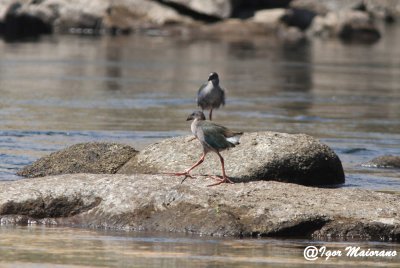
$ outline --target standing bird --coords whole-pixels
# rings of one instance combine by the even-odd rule
[[[219,157],[221,162],[222,168],[222,176],[217,176],[220,178],[211,177],[219,181],[218,182],[207,186],[212,186],[217,185],[223,183],[233,183],[227,176],[225,172],[224,164],[224,160],[220,153],[220,151],[234,147],[239,143],[240,136],[244,133],[240,132],[234,132],[225,127],[211,122],[206,120],[204,113],[201,111],[196,111],[191,114],[187,119],[187,121],[193,120],[191,126],[191,130],[194,135],[200,142],[203,147],[203,153],[199,161],[187,170],[181,173],[172,173],[173,175],[182,176],[186,176],[182,182],[188,177],[192,177],[189,172],[199,165],[203,162],[207,153],[212,151],[216,153]]]
[[[202,85],[198,91],[197,96],[197,103],[199,107],[203,110],[210,110],[209,116],[210,122],[212,119],[212,112],[214,108],[219,108],[221,104],[225,106],[225,94],[223,89],[219,85],[219,75],[215,72],[213,72],[209,75],[208,82]]]

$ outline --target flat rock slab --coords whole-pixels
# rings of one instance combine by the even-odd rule
[[[0,183],[0,224],[64,224],[84,227],[107,228],[150,231],[161,231],[226,236],[299,236],[325,238],[332,237],[400,241],[400,195],[354,189],[337,189],[317,188],[271,181],[263,181],[221,185],[213,187],[207,187],[213,179],[188,179],[182,185],[179,178],[166,176],[138,174],[134,175],[71,174]]]
[[[105,143],[94,142],[90,143],[86,143],[76,144],[67,148],[44,157],[25,167],[17,173],[17,175],[27,177],[41,177],[50,175],[54,175],[76,173],[104,173],[111,174],[116,173],[118,169],[137,153],[135,149],[127,145],[112,143]]]
[[[244,133],[240,140],[241,144],[227,151],[221,152],[225,160],[226,174],[236,182],[244,182],[260,180],[273,180],[296,183],[307,185],[323,185],[344,183],[345,179],[343,168],[340,159],[327,145],[321,143],[313,137],[303,134],[291,134],[271,132],[255,132],[253,133]],[[193,136],[186,136],[167,139],[149,146],[137,154],[120,169],[117,173],[124,174],[146,173],[150,174],[172,172],[182,172],[194,164],[200,157],[202,153],[202,148],[198,140],[193,140]],[[209,153],[204,162],[191,173],[195,175],[218,175],[222,174],[219,158],[215,153]]]
[[[396,168],[400,169],[400,156],[384,155],[385,156],[381,156],[377,157],[366,163],[365,163],[361,165],[367,167],[382,168]]]

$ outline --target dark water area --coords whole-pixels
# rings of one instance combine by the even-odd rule
[[[79,142],[98,141],[111,141],[129,144],[139,149],[160,139],[191,133],[185,117],[196,108],[195,97],[198,88],[213,70],[220,74],[222,86],[226,89],[227,103],[225,107],[215,112],[215,121],[237,130],[248,131],[260,131],[267,130],[292,133],[305,133],[315,136],[333,148],[343,162],[346,175],[346,187],[400,191],[400,171],[395,169],[377,169],[362,167],[362,163],[380,155],[400,155],[400,27],[387,28],[383,39],[374,45],[345,44],[335,40],[315,40],[295,45],[283,44],[276,40],[257,38],[250,40],[196,40],[180,38],[131,36],[127,37],[96,37],[54,36],[42,38],[37,42],[0,43],[0,180],[18,180],[15,171],[42,156]]]

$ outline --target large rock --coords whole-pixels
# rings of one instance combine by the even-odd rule
[[[227,18],[231,16],[232,10],[232,5],[231,0],[200,0],[202,1],[194,0],[161,0],[162,2],[167,3],[172,3],[177,5],[182,6],[190,10],[203,14],[220,18]]]
[[[144,0],[93,0],[89,1],[75,0],[45,0],[41,1],[7,1],[6,4],[0,4],[0,33],[3,28],[14,33],[17,37],[25,33],[22,31],[42,32],[43,24],[50,29],[62,33],[67,32],[89,34],[97,34],[106,31],[115,31],[115,29],[120,29],[124,31],[139,30],[154,27],[160,27],[171,23],[189,24],[193,22],[191,18],[181,14],[173,8],[154,1]],[[18,25],[11,27],[9,25]]]
[[[7,39],[12,40],[22,38],[34,38],[38,37],[42,34],[49,34],[53,32],[53,27],[52,23],[54,19],[53,13],[50,9],[37,6],[23,5],[18,2],[13,2],[6,6],[0,6],[0,35],[3,35]]]
[[[322,185],[343,183],[345,179],[341,163],[337,155],[328,147],[310,136],[302,134],[290,134],[270,132],[257,132],[255,133],[245,133],[240,139],[241,144],[230,150],[221,152],[225,159],[226,172],[234,181],[243,182],[258,180],[275,180],[310,185]],[[182,172],[198,160],[202,152],[202,148],[198,140],[193,140],[192,136],[167,139],[149,146],[140,152],[120,169],[117,173],[131,174],[140,173]],[[219,160],[216,154],[210,153],[202,165],[193,171],[193,174],[221,174],[221,168]]]
[[[252,19],[255,22],[273,26],[275,27],[279,24],[282,17],[285,13],[285,9],[281,8],[278,8],[274,9],[268,9],[257,11]]]
[[[102,173],[113,174],[132,157],[138,152],[130,146],[113,143],[102,143],[95,142],[89,143],[76,144],[67,148],[44,157],[25,167],[16,174],[26,177],[39,177],[51,175],[74,173]]]
[[[384,155],[375,158],[368,162],[363,164],[362,165],[366,167],[385,168],[400,168],[400,156]]]
[[[167,176],[138,174],[128,175],[73,174],[0,183],[0,224],[64,224],[84,227],[109,228],[148,231],[160,231],[228,236],[312,236],[320,238],[361,238],[400,241],[400,196],[363,190],[315,188],[277,182],[256,182],[218,185],[214,187],[206,187],[213,181],[209,179],[188,179],[181,185],[181,178]]]
[[[318,16],[314,19],[309,31],[312,35],[329,36],[338,37],[346,41],[351,41],[371,43],[377,41],[381,36],[380,32],[373,22],[369,14],[363,11],[347,10],[336,12],[330,12],[324,16]]]

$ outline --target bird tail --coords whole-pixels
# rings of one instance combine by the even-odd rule
[[[240,139],[242,134],[244,133],[240,132],[237,132],[239,133],[234,133],[234,135],[230,137],[226,138],[226,140],[234,145],[236,145],[240,144]]]

